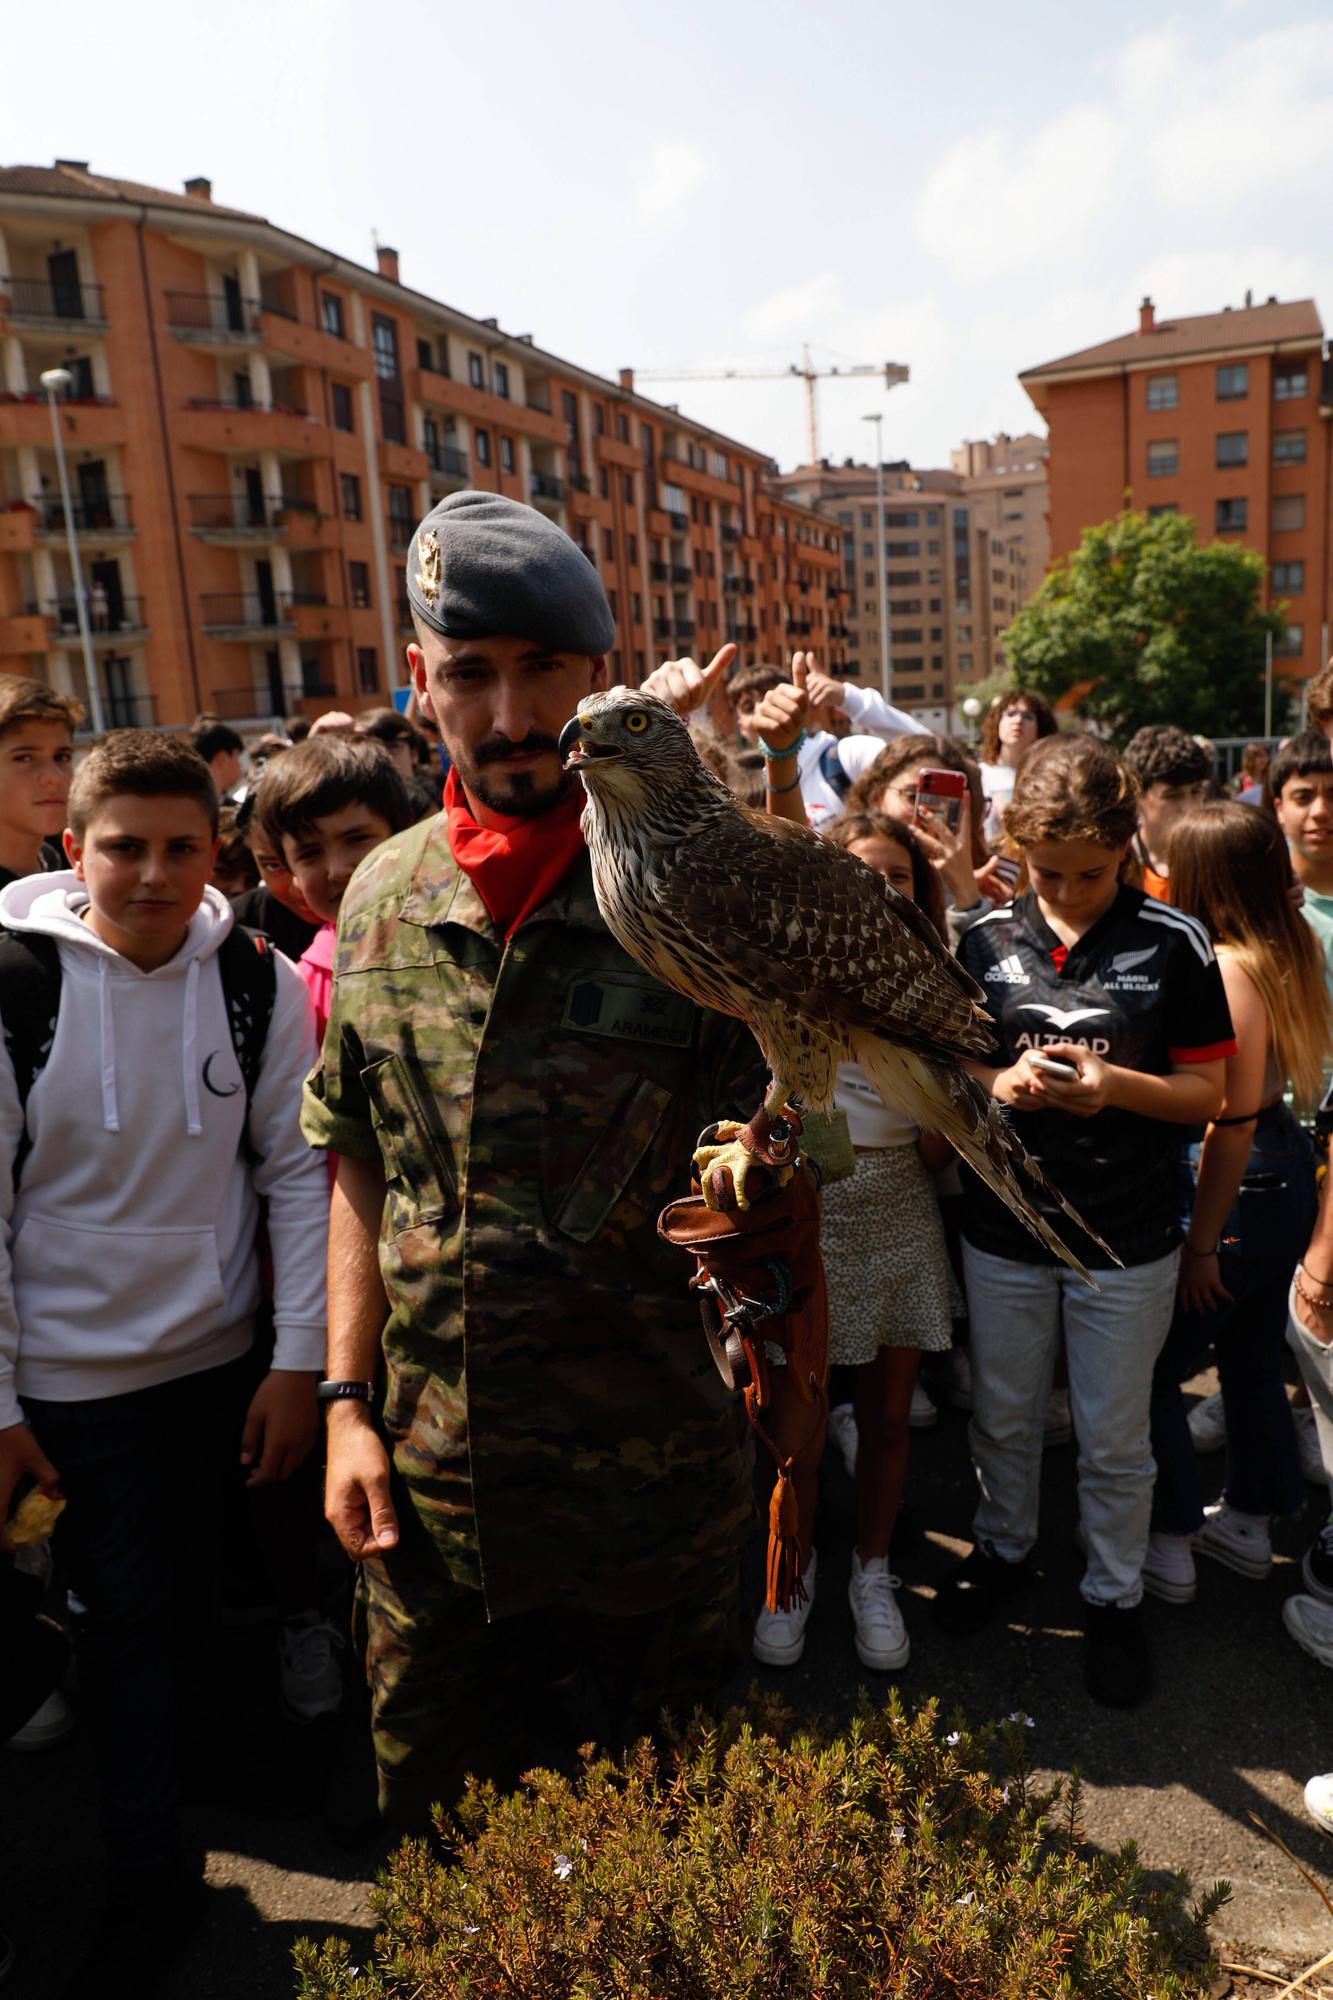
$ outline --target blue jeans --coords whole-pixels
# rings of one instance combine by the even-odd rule
[[[1305,1500],[1292,1416],[1283,1380],[1283,1354],[1287,1331],[1287,1302],[1292,1273],[1308,1241],[1315,1214],[1314,1160],[1310,1141],[1283,1106],[1265,1114],[1253,1142],[1240,1192],[1224,1226],[1219,1275],[1233,1300],[1203,1314],[1177,1311],[1153,1378],[1152,1440],[1158,1471],[1152,1514],[1153,1530],[1182,1534],[1198,1529],[1203,1519],[1201,1487],[1179,1384],[1197,1369],[1211,1343],[1215,1349],[1227,1426],[1226,1500],[1240,1511],[1257,1515],[1298,1514]],[[1199,1149],[1189,1152],[1195,1174]]]
[[[1140,1600],[1154,1473],[1148,1417],[1153,1366],[1170,1324],[1180,1253],[1128,1269],[1096,1272],[1097,1293],[1065,1266],[1027,1265],[981,1251],[964,1241],[964,1266],[970,1319],[974,1404],[969,1436],[981,1494],[972,1529],[976,1540],[1009,1562],[1026,1558],[1037,1538],[1044,1415],[1064,1324],[1071,1408],[1078,1441],[1078,1498],[1088,1552],[1081,1594],[1091,1603],[1133,1605]]]
[[[239,1476],[239,1446],[246,1398],[254,1380],[249,1355],[224,1366],[124,1395],[76,1402],[23,1398],[24,1415],[57,1470],[68,1505],[56,1529],[57,1551],[86,1613],[79,1634],[81,1682],[98,1773],[101,1816],[113,1874],[168,1869],[179,1856],[176,1812],[178,1732],[182,1724],[201,1732],[204,1721],[190,1697],[213,1617],[217,1579],[217,1545],[225,1483]]]

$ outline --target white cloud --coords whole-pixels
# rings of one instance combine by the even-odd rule
[[[759,341],[788,335],[811,339],[836,318],[842,302],[842,289],[834,273],[824,272],[806,282],[771,295],[746,315],[744,323],[747,334]]]
[[[703,153],[696,147],[686,141],[662,141],[654,147],[638,185],[636,203],[639,218],[644,221],[660,220],[684,204],[708,177],[708,163]]]
[[[1017,266],[1064,253],[1094,233],[1114,200],[1122,164],[1122,135],[1114,115],[1102,106],[1073,106],[1025,135],[1000,127],[964,139],[949,152],[923,188],[915,210],[916,231],[927,249],[974,278],[997,277]]]

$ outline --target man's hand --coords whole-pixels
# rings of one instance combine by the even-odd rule
[[[0,1547],[8,1549],[10,1545],[4,1531],[16,1486],[25,1475],[31,1476],[49,1498],[59,1497],[59,1474],[43,1452],[31,1428],[23,1421],[0,1430]]]
[[[813,655],[798,652],[792,659],[792,681],[767,689],[759,699],[754,710],[754,721],[761,739],[770,749],[784,750],[797,743],[801,733],[807,726],[811,705],[809,673]]]
[[[398,1523],[390,1495],[390,1464],[385,1446],[361,1404],[332,1404],[328,1424],[325,1493],[325,1514],[347,1556],[354,1561],[387,1553],[398,1544]]]
[[[294,1473],[312,1449],[318,1433],[318,1411],[315,1398],[316,1372],[271,1370],[252,1397],[244,1423],[240,1455],[242,1466],[253,1466],[246,1486],[253,1487],[282,1482]]]
[[[729,642],[715,654],[707,667],[702,669],[690,658],[665,663],[653,671],[642,684],[642,691],[667,702],[681,717],[706,704],[736,656],[739,648]]]

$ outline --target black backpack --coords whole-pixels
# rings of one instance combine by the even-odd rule
[[[26,1107],[33,1084],[45,1066],[54,1040],[61,996],[61,968],[57,943],[50,935],[0,930],[0,1020],[22,1107]],[[233,1045],[244,1083],[247,1115],[245,1143],[248,1158],[258,1158],[249,1138],[248,1117],[276,997],[276,969],[271,942],[261,933],[236,924],[221,943],[217,958]],[[25,1130],[15,1158],[13,1172],[15,1188],[30,1144]]]

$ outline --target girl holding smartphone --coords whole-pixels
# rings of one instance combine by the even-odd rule
[[[1096,1292],[1044,1252],[971,1173],[966,1176],[962,1227],[975,1385],[971,1443],[980,1486],[972,1552],[938,1594],[937,1618],[946,1631],[976,1632],[1025,1585],[1037,1532],[1043,1417],[1063,1326],[1078,1457],[1079,1508],[1088,1561],[1083,1581],[1086,1676],[1094,1698],[1117,1705],[1135,1704],[1149,1690],[1151,1667],[1140,1611],[1154,1472],[1148,1436],[1152,1370],[1171,1323],[1180,1255],[1176,1192],[1181,1129],[1217,1115],[1226,1061],[1236,1047],[1212,942],[1196,919],[1150,900],[1123,880],[1138,819],[1132,783],[1111,749],[1090,736],[1057,736],[1036,746],[1025,761],[1004,819],[1007,839],[1023,858],[1028,887],[1014,902],[977,922],[960,943],[959,958],[985,989],[1000,1045],[998,1063],[975,1072],[1023,1126],[1023,1140],[1051,1180],[1100,1233],[1121,1260],[1119,1268],[1087,1241],[1070,1244],[1096,1274]],[[1067,1231],[1052,1203],[1047,1218]]]

